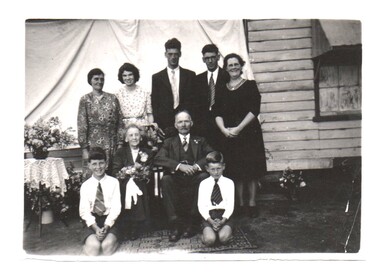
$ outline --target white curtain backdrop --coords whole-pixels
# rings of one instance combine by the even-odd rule
[[[198,74],[206,70],[206,66],[202,61],[201,49],[205,44],[214,43],[219,47],[222,57],[220,61],[221,67],[224,56],[233,52],[241,55],[247,63],[244,74],[246,78],[253,79],[246,47],[246,40],[242,20],[103,20],[56,20],[48,21],[26,22],[26,59],[25,122],[31,124],[41,117],[59,116],[65,127],[77,128],[76,123],[77,111],[80,97],[92,90],[87,81],[87,74],[92,68],[99,67],[105,72],[105,82],[104,91],[114,93],[122,84],[117,80],[118,69],[123,63],[128,62],[135,64],[140,70],[141,77],[138,84],[151,91],[151,75],[165,67],[167,62],[164,56],[164,45],[167,40],[174,37],[178,38],[182,44],[182,56],[180,60],[180,66],[194,71]]]

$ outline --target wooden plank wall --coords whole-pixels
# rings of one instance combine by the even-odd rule
[[[250,61],[254,76],[262,96],[261,117],[264,122],[262,126],[265,146],[270,153],[267,163],[268,171],[279,171],[289,166],[293,169],[307,169],[332,168],[334,158],[361,156],[361,121],[345,121],[313,122],[312,119],[315,115],[314,86],[313,78],[314,74],[313,63],[311,57],[312,46],[311,29],[311,20],[275,20],[251,20],[247,21],[248,31],[248,41]]]

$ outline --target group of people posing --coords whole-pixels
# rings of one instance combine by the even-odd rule
[[[147,188],[148,182],[132,176],[120,179],[120,172],[130,166],[138,169],[147,164],[163,168],[164,174],[160,182],[163,203],[170,229],[169,240],[176,243],[181,237],[188,238],[194,236],[201,225],[203,244],[227,243],[232,237],[233,225],[232,214],[245,214],[257,217],[256,193],[260,177],[266,173],[266,160],[261,127],[258,118],[260,111],[261,97],[255,81],[242,78],[242,72],[245,62],[240,56],[234,53],[225,56],[222,69],[218,65],[220,54],[216,44],[205,45],[202,50],[203,60],[208,70],[196,76],[193,71],[180,67],[181,43],[174,37],[165,43],[166,68],[152,76],[152,92],[144,91],[137,83],[140,77],[138,69],[133,64],[125,63],[119,68],[118,79],[124,86],[115,94],[103,92],[105,74],[99,69],[93,69],[88,74],[88,82],[92,87],[92,91],[81,98],[78,113],[78,139],[83,152],[84,171],[89,170],[91,176],[81,186],[80,215],[87,226],[84,242],[84,252],[89,255],[112,254],[116,249],[120,240],[126,235],[131,239],[136,237],[136,226],[146,219],[149,208]],[[165,138],[158,150],[150,148],[144,141],[144,130],[151,125]]]

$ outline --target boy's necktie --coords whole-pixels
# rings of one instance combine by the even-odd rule
[[[217,182],[219,181],[216,179],[215,178],[215,182],[212,193],[211,198],[212,205],[218,205],[223,199],[221,193],[220,188]]]
[[[104,213],[106,209],[104,202],[104,198],[100,182],[98,184],[97,190],[96,197],[94,205],[93,212],[97,214],[98,216],[102,216]]]

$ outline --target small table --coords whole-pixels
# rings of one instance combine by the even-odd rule
[[[41,190],[42,183],[43,184],[52,191],[59,191],[63,197],[67,190],[65,181],[69,176],[66,169],[64,162],[62,158],[56,158],[50,157],[45,159],[36,159],[32,158],[28,159],[24,159],[24,183],[30,183],[31,188],[35,188]],[[41,200],[39,197],[38,201],[39,209],[39,234],[41,237],[42,225],[42,209]],[[31,219],[26,228],[27,230],[31,222]]]

